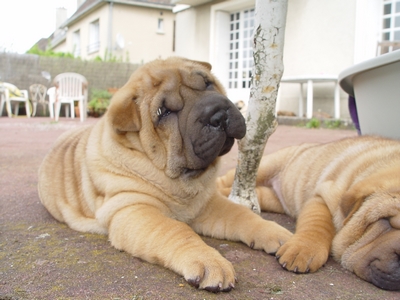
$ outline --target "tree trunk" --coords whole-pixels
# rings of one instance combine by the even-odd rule
[[[275,108],[279,85],[283,72],[283,53],[287,6],[288,0],[256,0],[255,19],[255,27],[253,43],[254,55],[254,64],[253,68],[249,104],[246,118],[247,132],[246,137],[239,141],[239,151],[238,164],[231,193],[229,197],[232,201],[245,205],[257,213],[260,213],[260,209],[255,191],[256,177],[260,161],[267,141],[277,127],[277,122],[275,116]]]

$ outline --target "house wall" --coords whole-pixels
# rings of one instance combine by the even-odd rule
[[[223,1],[213,1],[213,2],[193,7],[183,10],[176,14],[176,55],[185,57],[191,59],[203,61],[210,61],[210,49],[212,41],[210,37],[214,30],[213,21],[211,18],[211,6],[219,2],[225,2]]]
[[[80,57],[83,59],[93,59],[98,56],[104,59],[106,52],[107,47],[108,27],[108,20],[109,16],[108,11],[108,5],[103,5],[97,10],[73,24],[68,27],[66,42],[66,48],[68,49],[67,53],[68,52],[74,53],[73,37],[73,33],[80,29]],[[99,20],[100,32],[100,46],[99,51],[88,53],[89,39],[89,31],[90,23]]]
[[[66,53],[70,51],[69,50],[67,46],[66,40],[64,40],[64,41],[60,43],[55,47],[53,47],[53,51],[58,52],[62,52]]]
[[[345,67],[353,64],[354,42],[355,16],[355,1],[347,0],[324,1],[316,0],[298,0],[294,1],[289,1],[286,28],[286,34],[284,51],[285,73],[286,76],[293,76],[304,75],[305,70],[310,74],[338,74]]]
[[[354,57],[355,23],[356,8],[355,1],[349,0],[322,1],[317,0],[289,0],[287,17],[284,52],[284,76],[327,75],[337,75],[345,68],[352,65]],[[321,111],[333,115],[333,94],[333,83],[319,83],[314,85],[314,111]],[[299,84],[282,83],[280,91],[278,109],[298,113]],[[341,116],[348,116],[347,99],[346,95],[341,93]],[[303,111],[307,111],[304,106]]]
[[[338,0],[332,1],[310,0],[289,0],[285,35],[284,58],[284,76],[298,76],[328,74],[337,75],[343,70],[358,62],[374,56],[380,23],[381,0]],[[177,44],[176,53],[182,56],[209,61],[213,66],[214,72],[227,87],[228,75],[228,59],[227,42],[223,40],[228,34],[229,14],[235,11],[255,6],[255,0],[231,0],[227,1],[213,1],[197,7],[192,7],[177,14]],[[334,116],[333,100],[334,96],[333,83],[319,83],[314,85],[314,111],[320,110]],[[281,83],[277,109],[292,111],[298,113],[299,84]],[[248,99],[248,90],[227,91],[232,101]],[[341,91],[341,116],[345,118],[349,116],[347,105],[347,95]],[[185,44],[185,40],[194,41],[195,45],[190,47]],[[203,23],[198,20],[207,21],[208,16],[209,23]],[[182,27],[191,29],[184,31]],[[204,42],[208,36],[209,42]],[[197,35],[193,38],[193,33]]]
[[[109,4],[103,5],[80,20],[69,26],[67,34],[66,47],[62,48],[58,47],[53,50],[73,53],[73,33],[80,29],[81,50],[80,55],[81,58],[91,60],[98,56],[103,59],[107,56],[122,61],[134,63],[144,63],[159,58],[165,58],[174,55],[173,46],[174,23],[175,17],[172,11],[154,8],[150,8],[128,5],[114,3],[111,10]],[[100,50],[89,54],[87,48],[89,44],[89,29],[90,23],[99,19],[100,31]],[[117,35],[120,35],[124,41],[124,45],[123,49],[117,46]],[[158,19],[162,17],[164,25],[162,32],[158,31]]]
[[[201,60],[208,61],[208,56],[204,60],[196,51],[200,46],[203,50],[208,48],[197,44],[196,31],[196,21],[197,13],[196,9],[192,8],[183,11],[176,14],[176,45],[176,49],[175,54],[178,56],[182,56],[191,59]],[[207,38],[209,35],[207,32],[206,34]]]
[[[179,56],[183,56],[187,58],[203,61],[209,61],[210,35],[210,5],[206,4],[185,10],[176,15],[176,55]]]
[[[331,1],[309,0],[289,0],[288,6],[284,53],[284,76],[296,76],[328,74],[337,75],[343,70],[361,61],[374,57],[379,33],[381,0],[339,0]],[[333,96],[333,83],[319,83],[314,85],[314,112],[319,110],[334,116]],[[287,110],[298,113],[299,84],[282,83],[280,90],[278,109]],[[341,90],[341,116],[349,118],[348,105],[348,95]],[[304,106],[303,111],[307,111]]]
[[[114,5],[112,33],[112,43],[115,55],[125,58],[128,53],[129,61],[133,63],[144,63],[159,58],[166,58],[174,54],[173,47],[173,35],[175,15],[171,11],[152,8],[137,7],[125,5]],[[117,33],[124,37],[125,45],[124,50],[115,49]],[[164,28],[162,32],[158,32],[158,19],[163,18]]]
[[[229,64],[229,37],[230,33],[229,30],[230,14],[246,9],[253,8],[255,7],[255,0],[232,0],[228,1],[214,1],[210,7],[211,16],[210,19],[211,23],[210,38],[209,59],[212,64],[215,73],[222,83],[227,89],[227,95],[234,103],[240,100],[247,102],[249,96],[250,90],[241,88],[232,90],[228,89],[228,76],[229,72],[228,68]]]
[[[382,13],[383,9],[382,7],[383,1],[379,0],[356,0],[355,30],[355,39],[354,64],[356,64],[376,56],[377,42],[381,40],[382,18]]]

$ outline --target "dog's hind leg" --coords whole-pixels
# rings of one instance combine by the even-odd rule
[[[257,185],[256,190],[256,191],[260,207],[262,211],[264,211],[276,213],[286,213],[274,190],[268,187],[258,186]]]
[[[279,213],[285,213],[284,209],[281,204],[278,198],[273,189],[267,187],[261,186],[257,186],[256,191],[259,204],[262,211],[265,211]],[[231,191],[234,174],[234,170],[230,170],[226,175],[221,177],[217,178],[217,185],[218,189],[224,196],[228,197]]]

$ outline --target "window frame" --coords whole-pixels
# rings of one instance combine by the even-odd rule
[[[228,83],[227,90],[231,93],[238,90],[249,92],[250,88],[251,78],[254,61],[253,56],[253,46],[252,42],[255,20],[255,10],[254,6],[249,8],[243,9],[236,11],[230,13],[229,32],[229,55],[228,78]]]
[[[164,18],[158,18],[157,25],[157,31],[155,31],[159,34],[164,34],[165,32],[164,27],[165,29],[165,25]]]
[[[400,42],[400,0],[382,0],[382,16],[381,21],[382,19],[381,28],[381,43],[383,44],[380,53],[381,54],[387,53],[396,50],[400,49],[400,46],[393,45],[389,42]]]
[[[96,20],[91,22],[89,25],[89,33],[88,40],[89,38],[87,49],[88,54],[93,54],[91,53],[99,52],[100,48],[100,21],[101,20],[97,19]]]
[[[80,29],[74,31],[72,35],[72,52],[74,56],[75,57],[79,57],[81,54],[81,36]]]

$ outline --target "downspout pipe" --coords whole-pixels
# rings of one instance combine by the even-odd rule
[[[113,0],[109,0],[109,9],[108,28],[108,32],[107,47],[108,57],[111,57],[112,55],[112,33],[113,15],[113,6],[114,2]]]

